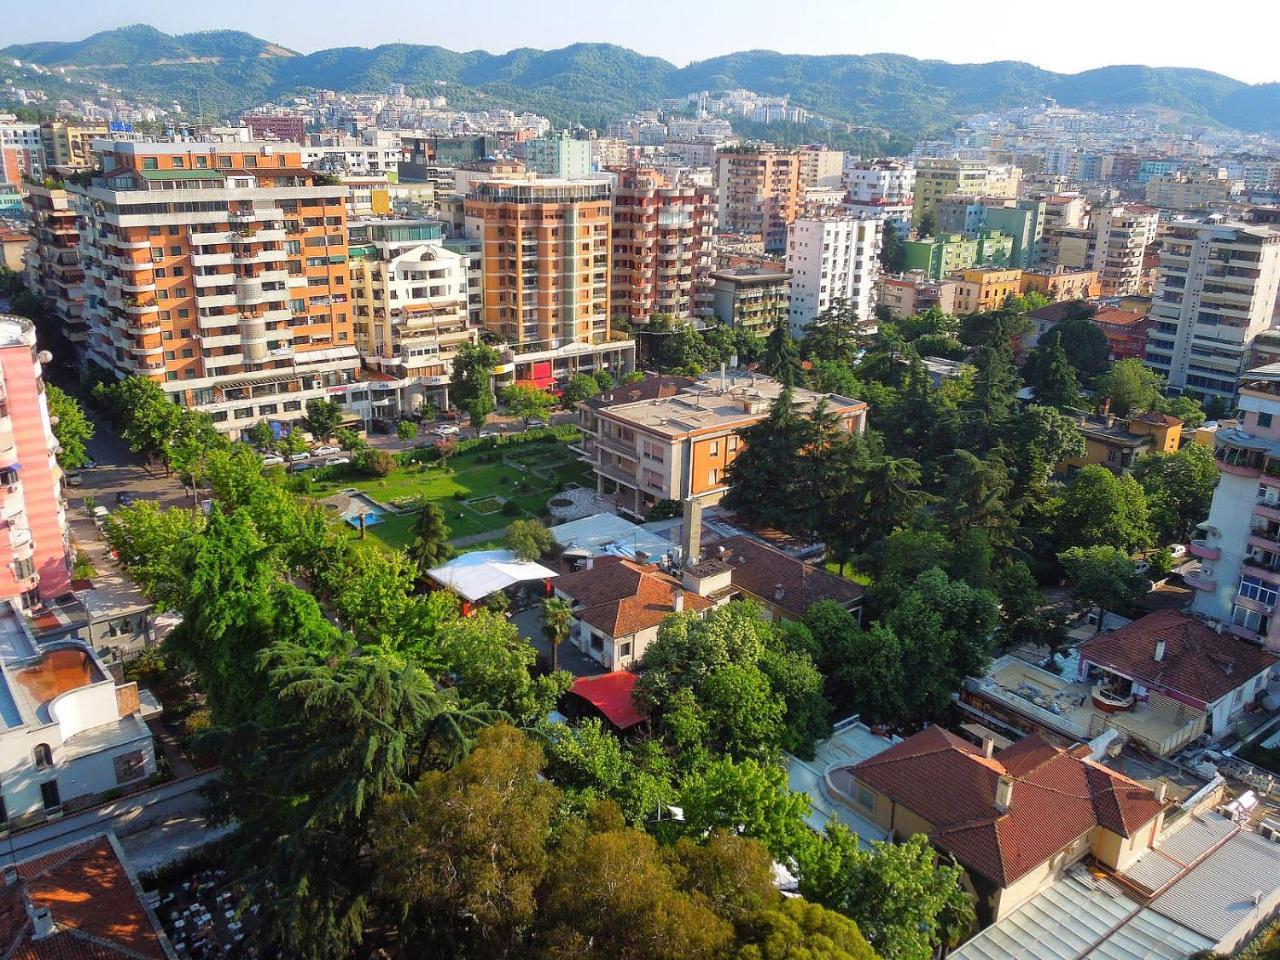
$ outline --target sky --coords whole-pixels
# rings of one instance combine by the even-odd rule
[[[1247,82],[1280,82],[1280,58],[1275,57],[1275,38],[1280,27],[1280,1],[1234,0],[1218,18],[1199,0],[1035,0],[1020,4],[942,0],[691,0],[603,0],[467,0],[461,4],[419,0],[377,0],[364,5],[344,0],[225,0],[207,3],[143,0],[111,5],[83,0],[0,0],[0,12],[8,7],[0,43],[76,39],[130,22],[144,22],[170,33],[219,28],[240,29],[304,53],[328,47],[405,42],[435,44],[456,50],[483,49],[497,53],[517,47],[552,48],[583,41],[616,43],[681,65],[738,50],[763,49],[810,54],[891,52],[958,62],[1022,60],[1065,73],[1111,64],[1196,67],[1222,72]]]

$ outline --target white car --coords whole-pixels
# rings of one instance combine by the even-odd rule
[[[482,430],[479,434],[479,438],[496,438],[501,436],[500,432],[493,430]]]
[[[278,455],[268,455],[261,458],[261,462],[263,466],[281,465],[285,463],[284,458]]]
[[[451,424],[442,424],[436,428],[434,432],[438,436],[443,437],[455,435],[459,433],[459,428]]]
[[[1173,544],[1167,548],[1174,559],[1177,560],[1183,559],[1187,554],[1187,547],[1183,544]]]
[[[327,458],[324,462],[324,466],[332,466],[345,465],[351,462],[349,457],[345,456],[335,456]]]
[[[543,429],[548,427],[548,423],[540,419],[531,419],[528,423],[528,429]]]
[[[300,452],[289,455],[288,460],[291,462],[298,462],[308,460],[311,456],[311,452]]]
[[[312,455],[319,456],[330,456],[339,454],[341,452],[339,447],[328,445],[322,445],[315,448],[311,451]]]

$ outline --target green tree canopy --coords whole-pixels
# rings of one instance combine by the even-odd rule
[[[1127,475],[1118,477],[1102,466],[1088,465],[1078,471],[1059,496],[1050,499],[1045,506],[1053,539],[1061,551],[1074,546],[1088,547],[1108,544],[1129,554],[1149,546],[1152,541],[1152,533],[1146,496],[1134,477]]]
[[[58,462],[65,470],[72,471],[80,469],[90,460],[85,445],[94,434],[94,425],[84,414],[76,400],[53,384],[46,384],[45,391],[49,414],[53,424],[53,431],[59,445]]]

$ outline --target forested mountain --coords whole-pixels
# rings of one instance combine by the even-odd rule
[[[817,56],[791,55],[761,50],[730,54],[681,67],[616,45],[581,43],[550,51],[519,49],[498,55],[480,51],[460,53],[437,46],[399,43],[370,48],[335,48],[304,55],[238,31],[219,31],[171,36],[142,24],[99,33],[80,41],[19,44],[0,50],[0,57],[67,71],[64,76],[103,82],[162,102],[175,97],[194,107],[198,91],[204,112],[230,113],[283,94],[317,88],[369,92],[399,81],[418,93],[445,93],[456,106],[494,105],[533,109],[548,114],[556,123],[601,125],[622,111],[653,105],[659,97],[743,87],[764,94],[789,94],[794,102],[833,118],[914,134],[940,129],[975,111],[1033,103],[1047,95],[1068,106],[1125,107],[1156,105],[1248,130],[1280,130],[1280,84],[1251,85],[1205,70],[1114,65],[1068,76],[1012,60],[982,64],[955,64],[891,54]],[[13,76],[10,62],[0,76]]]

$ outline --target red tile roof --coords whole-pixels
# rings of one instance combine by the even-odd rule
[[[1207,705],[1218,701],[1277,663],[1277,658],[1260,648],[1230,634],[1217,632],[1189,614],[1174,609],[1149,614],[1119,629],[1098,635],[1081,644],[1079,649],[1082,660],[1113,670],[1156,690],[1172,692]],[[1155,657],[1157,645],[1162,639],[1164,643],[1163,657],[1157,661]]]
[[[684,609],[698,611],[708,609],[712,602],[691,592],[684,592],[678,581],[647,566],[615,556],[595,558],[592,568],[559,577],[554,582],[555,589],[574,600],[574,616],[614,638],[623,637],[659,625],[665,617],[675,612],[674,599],[676,589],[682,589]]]
[[[1088,759],[1088,749],[1063,750],[1031,734],[988,759],[977,747],[941,728],[931,727],[850,769],[856,778],[932,824],[931,841],[970,870],[1004,887],[1033,870],[1096,826],[1128,838],[1156,817],[1162,806],[1148,788]],[[1002,813],[995,805],[997,784],[1003,775],[1014,780],[1009,808]]]
[[[759,597],[798,620],[811,606],[821,600],[833,600],[849,609],[860,603],[864,594],[863,587],[858,584],[796,559],[751,537],[739,535],[719,541],[716,546],[725,548],[725,560],[733,567],[732,580],[735,587]]]
[[[626,730],[647,719],[647,714],[635,704],[633,696],[637,675],[627,671],[615,671],[604,675],[578,678],[572,685],[569,692],[588,701],[598,710],[619,730]]]
[[[0,955],[7,960],[118,960],[122,957],[164,959],[167,955],[152,919],[139,898],[132,881],[109,839],[105,835],[17,865],[18,882],[0,889]],[[36,909],[49,909],[56,932],[38,940],[32,938],[33,928],[27,909],[28,902]]]

